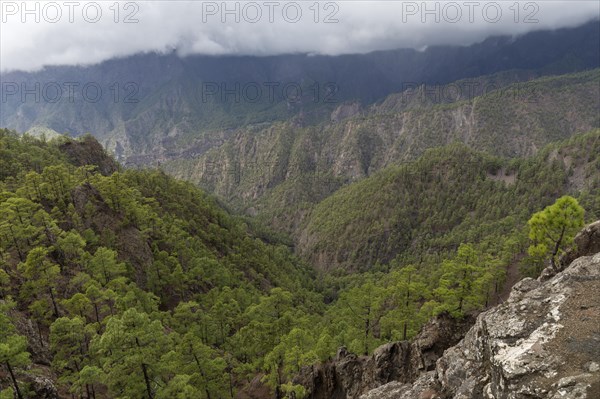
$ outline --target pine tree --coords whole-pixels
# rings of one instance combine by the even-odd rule
[[[21,390],[15,374],[17,368],[21,368],[30,364],[29,354],[26,349],[27,347],[27,339],[16,332],[13,324],[8,315],[8,311],[14,307],[14,303],[10,301],[6,302],[0,302],[0,362],[6,369],[11,379],[14,389],[15,396],[19,399],[24,399],[23,394]]]
[[[543,210],[534,214],[528,222],[529,230],[529,237],[532,243],[528,250],[529,254],[534,257],[548,257],[553,268],[558,269],[557,260],[558,256],[572,243],[576,233],[579,231],[584,224],[584,210],[575,198],[568,196],[563,196],[557,200],[554,204],[547,207]]]
[[[24,286],[23,293],[29,297],[33,297],[43,292],[47,293],[51,301],[54,318],[59,318],[59,312],[55,290],[57,286],[60,275],[60,267],[48,258],[49,249],[41,247],[36,247],[28,253],[26,261],[19,264],[18,268],[27,280]]]
[[[122,315],[111,317],[106,326],[106,330],[95,342],[94,347],[99,355],[103,370],[106,376],[105,383],[114,394],[119,392],[127,397],[154,399],[156,392],[155,385],[165,383],[161,378],[161,356],[169,351],[171,347],[171,341],[161,322],[157,320],[151,320],[147,314],[132,308],[125,311]]]
[[[478,295],[476,282],[481,276],[485,269],[481,262],[480,255],[472,244],[461,244],[458,249],[456,256],[452,259],[444,260],[442,264],[442,276],[440,280],[439,285],[435,292],[442,300],[439,311],[446,310],[455,315],[459,315],[463,314],[465,310],[471,310],[480,306],[482,300],[481,295]]]
[[[93,256],[87,258],[84,261],[86,271],[104,287],[105,287],[114,279],[125,274],[126,272],[126,264],[117,261],[117,254],[114,250],[100,246],[96,251]]]
[[[90,361],[88,353],[90,338],[84,319],[80,317],[69,318],[67,317],[62,317],[55,320],[50,327],[50,348],[53,353],[53,357],[52,366],[58,371],[61,376],[60,380],[77,388],[77,383],[79,379],[79,375],[82,370]],[[85,388],[88,398],[90,398],[94,389],[93,384],[86,384]]]

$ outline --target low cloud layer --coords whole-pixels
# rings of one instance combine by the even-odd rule
[[[47,65],[93,64],[111,58],[149,51],[168,52],[176,50],[181,54],[241,54],[264,55],[299,52],[336,55],[406,47],[419,49],[427,46],[445,44],[465,45],[480,41],[491,35],[502,34],[518,35],[533,30],[576,26],[600,15],[600,1],[482,1],[320,1],[227,1],[96,1],[4,1],[0,1],[0,70],[35,70]]]

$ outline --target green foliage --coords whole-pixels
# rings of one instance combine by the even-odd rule
[[[27,255],[26,261],[19,264],[18,269],[27,280],[22,288],[21,295],[26,297],[33,301],[35,298],[39,301],[47,295],[50,300],[54,317],[58,317],[59,315],[55,291],[60,275],[60,267],[48,258],[48,248],[36,247],[31,250]]]
[[[154,170],[126,170],[103,175],[95,166],[67,161],[55,147],[65,142],[47,143],[1,131],[0,143],[10,159],[23,161],[0,181],[0,362],[21,374],[30,364],[27,347],[46,346],[60,391],[80,397],[167,398],[229,398],[257,376],[280,397],[301,398],[308,394],[303,387],[290,383],[302,367],[332,358],[341,345],[358,354],[367,354],[386,341],[413,338],[432,315],[447,310],[457,317],[483,308],[498,300],[507,269],[528,246],[525,219],[558,192],[553,184],[565,180],[566,172],[549,159],[550,149],[538,159],[509,163],[455,146],[433,151],[412,166],[394,168],[346,188],[314,209],[306,231],[324,240],[314,243],[319,250],[352,260],[365,273],[317,273],[292,254],[286,243],[253,221],[233,216],[202,190]],[[567,225],[559,250],[564,249],[583,216],[572,200],[561,199],[551,209],[542,211],[544,223],[530,223],[532,230]],[[510,187],[485,177],[498,166],[518,172],[520,181]],[[33,320],[36,336],[24,338],[15,331],[12,318],[17,316]],[[528,186],[539,174],[551,179],[552,185]],[[591,136],[569,143],[572,150],[587,145]],[[40,159],[34,166],[25,159],[35,150]],[[585,203],[594,204],[595,187],[591,186]],[[10,395],[22,385],[16,372]]]
[[[412,265],[408,265],[398,270],[394,270],[388,275],[389,283],[385,294],[387,303],[392,308],[381,318],[381,332],[382,338],[389,340],[406,340],[410,337],[416,335],[421,325],[425,322],[428,317],[423,317],[420,311],[420,304],[430,297],[426,283],[427,279],[419,273],[416,267]]]
[[[502,273],[501,269],[502,263],[488,255],[486,260],[471,244],[461,244],[458,249],[456,257],[443,261],[441,269],[442,275],[438,287],[435,291],[436,296],[441,298],[441,305],[436,311],[446,311],[457,316],[467,311],[478,309],[487,304],[490,286],[496,276]]]
[[[567,194],[578,196],[580,192],[576,187],[583,187],[582,197],[592,210],[600,190],[600,139],[600,131],[595,131],[546,148],[532,158],[511,160],[495,158],[472,150],[462,145],[453,145],[428,151],[415,162],[390,167],[356,183],[343,187],[334,194],[314,206],[296,234],[299,238],[299,250],[320,268],[330,272],[339,267],[348,271],[362,271],[371,269],[378,263],[387,264],[397,256],[405,263],[437,262],[436,258],[449,256],[461,243],[474,242],[497,247],[490,250],[497,253],[501,251],[500,243],[507,237],[514,235],[540,207],[552,204],[558,197]],[[581,177],[576,181],[568,175],[573,167]],[[597,215],[590,213],[587,220],[592,222]]]
[[[88,351],[90,341],[96,332],[91,328],[87,328],[85,319],[77,316],[73,318],[63,317],[56,319],[50,327],[49,341],[53,356],[52,366],[56,370],[60,372],[60,382],[69,386],[74,393],[83,394],[82,387],[80,383],[80,374],[83,368],[89,366],[90,358]],[[93,380],[89,384],[84,385],[87,392],[93,389]]]
[[[17,311],[35,322],[38,345],[49,345],[53,370],[59,376],[58,385],[76,395],[89,397],[107,392],[110,396],[163,398],[178,397],[208,398],[231,397],[237,389],[238,372],[257,373],[263,369],[264,359],[294,327],[297,319],[319,312],[323,306],[321,297],[310,289],[314,282],[308,267],[291,254],[288,248],[277,242],[269,244],[256,237],[246,223],[223,210],[214,199],[189,184],[177,181],[157,171],[128,171],[102,175],[94,166],[69,164],[55,148],[63,143],[43,143],[2,131],[0,142],[13,159],[20,159],[19,151],[32,151],[23,142],[29,142],[47,156],[48,164],[33,170],[25,163],[0,182],[0,265],[1,299],[17,296]],[[26,340],[14,333],[1,341],[14,369],[24,366]],[[260,342],[239,348],[236,343],[260,337]],[[88,138],[77,145],[91,145]]]
[[[543,210],[534,214],[528,222],[529,232],[529,237],[532,243],[528,250],[529,255],[537,259],[545,259],[549,258],[552,266],[557,268],[557,257],[564,252],[567,247],[572,244],[575,234],[584,226],[584,209],[581,207],[576,199],[570,196],[563,196],[554,203]]]
[[[93,349],[98,355],[99,362],[104,373],[103,381],[115,395],[123,394],[127,397],[155,397],[155,383],[162,380],[162,366],[161,357],[172,344],[170,338],[161,322],[157,320],[151,320],[149,315],[133,308],[127,310],[119,317],[112,317],[107,323],[105,332],[91,344]]]
[[[10,301],[0,301],[0,364],[6,369],[10,376],[13,386],[14,392],[18,399],[23,399],[22,389],[15,375],[17,369],[27,367],[30,363],[30,355],[27,351],[27,339],[16,332],[12,321],[8,313],[16,305]]]

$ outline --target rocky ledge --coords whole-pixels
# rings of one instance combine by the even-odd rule
[[[295,379],[294,383],[303,385],[309,389],[308,399],[356,399],[362,394],[391,381],[411,382],[418,378],[421,373],[435,369],[437,361],[442,355],[446,349],[458,343],[475,321],[474,317],[466,317],[460,320],[455,319],[444,313],[429,321],[411,342],[405,341],[395,342],[383,345],[376,349],[371,356],[358,356],[349,352],[344,348],[340,349],[335,359],[325,363],[303,368],[300,373]]]
[[[546,398],[555,399],[600,398],[600,252],[600,220],[584,229],[576,239],[577,249],[568,252],[561,262],[563,271],[546,270],[538,280],[526,278],[515,285],[507,302],[480,314],[474,325],[457,345],[450,348],[438,359],[434,370],[424,372],[411,384],[394,381],[363,394],[360,399],[521,399]]]

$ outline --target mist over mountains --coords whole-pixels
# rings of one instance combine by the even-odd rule
[[[457,80],[513,70],[525,80],[537,76],[574,72],[597,67],[600,56],[600,33],[597,21],[576,28],[532,32],[516,38],[494,37],[468,47],[450,46],[431,47],[422,52],[411,50],[380,51],[367,54],[335,56],[286,55],[265,57],[237,56],[216,57],[145,54],[112,60],[88,67],[48,67],[37,73],[10,72],[0,75],[2,103],[0,125],[24,132],[34,127],[75,135],[90,132],[122,161],[127,163],[131,156],[153,154],[148,161],[155,162],[163,149],[181,149],[189,139],[201,136],[204,132],[226,130],[250,124],[266,123],[301,116],[302,123],[316,123],[329,119],[331,112],[341,103],[351,100],[366,105],[382,99],[387,95],[425,84],[446,84]]]

